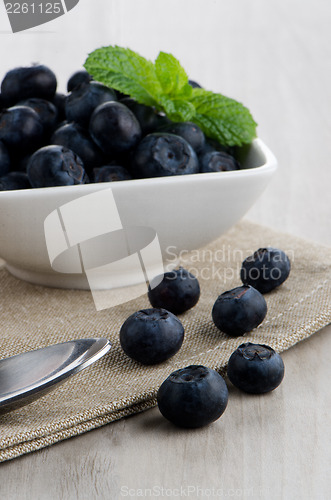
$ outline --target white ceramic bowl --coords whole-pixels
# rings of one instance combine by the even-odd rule
[[[276,168],[276,159],[261,139],[255,139],[243,154],[243,169],[238,171],[210,173],[93,184],[0,192],[0,256],[5,260],[7,269],[15,276],[33,283],[64,288],[89,288],[85,273],[66,271],[66,275],[55,271],[51,266],[46,243],[44,228],[44,222],[49,214],[63,205],[76,199],[103,190],[111,188],[123,226],[153,228],[157,234],[165,264],[169,256],[169,248],[171,248],[171,258],[182,251],[190,251],[205,245],[221,235],[239,220],[248,210],[264,190]],[[101,209],[97,219],[105,222],[108,216]],[[137,282],[137,277],[129,274],[128,282]],[[106,288],[101,281],[95,288]],[[80,217],[80,223],[84,227],[84,217]]]

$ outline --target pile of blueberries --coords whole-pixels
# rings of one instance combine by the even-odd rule
[[[138,103],[132,98],[93,80],[85,70],[78,71],[71,76],[67,83],[67,95],[57,92],[57,80],[55,74],[45,65],[33,65],[29,67],[18,67],[8,72],[2,80],[0,98],[0,190],[7,190],[82,184],[92,182],[106,182],[141,178],[236,170],[240,169],[240,165],[233,155],[234,151],[206,137],[196,124],[189,122],[179,123],[173,122],[153,108]],[[194,81],[191,86],[199,86]]]
[[[162,280],[157,286],[153,287],[153,281],[149,284],[148,295],[152,308],[138,311],[129,316],[122,326],[120,332],[120,343],[125,353],[134,360],[146,365],[156,364],[167,360],[179,351],[184,339],[184,328],[177,316],[195,306],[200,298],[200,286],[197,278],[188,271],[181,268],[165,273]],[[267,313],[267,304],[263,294],[271,291],[281,285],[289,275],[291,266],[288,256],[281,250],[271,247],[261,248],[243,261],[240,274],[243,285],[222,293],[215,302],[212,311],[212,317],[215,325],[223,332],[232,337],[242,336],[262,323]],[[158,407],[164,417],[176,425],[188,428],[201,427],[214,421],[222,415],[228,403],[228,390],[225,381],[219,373],[207,367],[199,365],[192,365],[172,372],[159,388],[157,396]],[[247,342],[241,345],[233,352],[228,361],[227,374],[231,383],[241,390],[249,393],[260,394],[272,391],[281,383],[284,375],[284,365],[281,357],[270,346]]]

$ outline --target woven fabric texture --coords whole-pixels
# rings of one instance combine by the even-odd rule
[[[157,366],[143,366],[131,360],[122,352],[119,342],[119,330],[125,319],[136,310],[150,307],[146,293],[137,299],[107,310],[96,311],[91,293],[87,291],[54,289],[32,285],[14,278],[4,269],[0,269],[0,315],[1,319],[0,340],[0,359],[59,342],[81,338],[108,337],[113,345],[108,355],[72,378],[49,394],[27,406],[0,416],[0,461],[8,460],[109,423],[126,416],[148,409],[156,404],[156,393],[160,384],[173,370],[192,364],[203,364],[224,373],[228,359],[237,346],[246,341],[267,344],[280,353],[311,335],[331,322],[331,249],[244,221],[238,224],[219,239],[206,247],[189,254],[183,252],[181,264],[200,278],[201,298],[194,308],[180,316],[185,328],[185,338],[182,348],[173,358]],[[230,338],[215,328],[211,318],[212,306],[220,293],[241,284],[239,274],[242,260],[260,247],[279,247],[289,255],[292,267],[289,278],[282,286],[265,296],[268,306],[267,317],[261,325],[244,337]]]

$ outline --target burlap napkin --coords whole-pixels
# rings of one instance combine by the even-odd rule
[[[331,321],[330,283],[331,267],[331,250],[245,221],[238,224],[225,235],[202,250],[182,255],[182,265],[198,276],[201,286],[201,298],[196,307],[180,316],[185,328],[185,339],[182,347],[175,357],[158,366],[144,367],[129,359],[121,350],[118,339],[120,326],[129,315],[138,309],[150,307],[146,296],[108,310],[96,311],[90,291],[52,289],[28,284],[13,277],[4,269],[0,270],[0,315],[1,319],[0,340],[0,358],[59,342],[80,338],[105,336],[111,340],[112,346],[110,353],[90,367],[73,377],[53,392],[25,407],[0,416],[0,462],[41,448],[154,406],[157,388],[174,369],[192,364],[203,364],[224,372],[227,361],[234,349],[245,340],[268,344],[280,352],[313,334]],[[211,319],[211,309],[218,295],[225,290],[240,285],[239,270],[243,259],[261,246],[275,246],[287,252],[292,262],[291,276],[280,288],[266,295],[268,313],[264,323],[245,337],[229,338],[215,327]]]

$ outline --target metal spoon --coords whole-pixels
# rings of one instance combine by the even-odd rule
[[[103,338],[75,340],[57,344],[20,354],[0,360],[0,414],[7,412],[30,403],[54,389],[58,385],[62,383],[70,376],[79,372],[99,359],[108,352],[111,346],[108,340]]]

